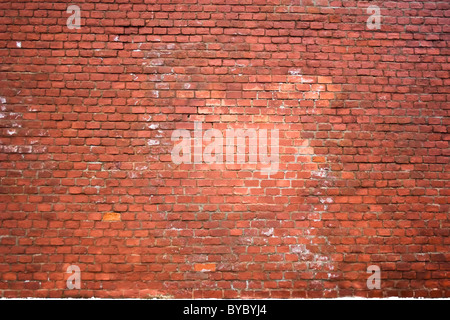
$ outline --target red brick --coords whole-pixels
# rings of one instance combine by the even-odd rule
[[[448,45],[442,35],[448,29],[444,15],[450,10],[447,2],[405,1],[379,3],[382,13],[381,30],[367,29],[367,6],[345,1],[306,0],[293,4],[258,1],[247,7],[228,0],[188,5],[167,1],[162,4],[138,4],[131,0],[111,0],[106,3],[82,4],[82,28],[71,30],[66,27],[67,5],[10,1],[2,4],[2,21],[0,101],[0,297],[207,298],[330,298],[350,296],[367,297],[449,297],[448,266],[449,158],[448,145],[449,110]],[[204,130],[215,128],[225,135],[225,129],[279,129],[279,172],[270,176],[260,171],[262,164],[239,164],[173,163],[171,154],[173,130],[194,129],[194,121],[202,121]],[[82,289],[67,290],[67,267],[73,264],[82,268]],[[369,290],[366,285],[368,265],[379,265],[382,273],[382,289]]]

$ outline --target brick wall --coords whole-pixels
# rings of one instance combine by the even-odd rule
[[[449,184],[449,59],[450,3],[443,1],[230,0],[4,1],[0,1],[0,297],[58,297],[295,298],[359,296],[450,297]],[[227,129],[279,130],[279,170],[271,175],[261,171],[262,164],[175,163],[171,152],[177,142],[171,138],[175,130],[193,130],[195,121],[205,130],[213,128],[225,134]],[[369,265],[381,269],[381,289],[368,289]],[[80,289],[67,287],[69,265],[80,267]],[[71,4],[80,7],[80,28],[68,28],[74,11],[66,11]],[[380,7],[380,28],[372,28],[369,4]]]

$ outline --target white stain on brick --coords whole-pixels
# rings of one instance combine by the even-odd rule
[[[161,130],[156,131],[159,133],[154,137],[158,138],[162,138],[163,137],[163,133],[165,133]]]
[[[144,165],[137,165],[136,164],[135,169],[140,171],[144,170],[148,170],[148,166]]]
[[[159,91],[158,90],[154,90],[150,92],[153,94],[153,98],[159,98]]]
[[[17,130],[13,129],[8,129],[6,130],[7,134],[11,136],[12,135],[17,134]]]
[[[3,152],[8,153],[17,153],[19,149],[19,148],[16,144],[15,146],[11,145],[5,145],[7,146],[3,146]]]
[[[291,252],[305,255],[308,254],[310,254],[310,252],[306,247],[304,244],[298,244],[300,245],[295,245],[291,247]]]
[[[311,174],[313,178],[326,178],[328,174],[327,170],[326,170],[322,168],[317,171],[311,171]]]
[[[19,41],[17,41],[16,44],[17,47],[20,48],[22,47],[22,43]]]
[[[164,65],[164,60],[162,59],[152,59],[150,62],[151,65],[156,66],[160,66]]]
[[[315,254],[314,257],[315,261],[319,261],[324,262],[328,261],[328,257],[326,256]]]
[[[128,174],[131,179],[139,178],[139,174],[137,172],[131,171],[133,172],[129,172],[129,174]]]
[[[313,92],[318,93],[325,90],[325,88],[326,90],[325,85],[320,85],[322,84],[318,85],[317,86],[317,91],[313,91]]]
[[[329,197],[327,198],[321,198],[319,201],[322,203],[333,203],[333,199]]]
[[[136,52],[140,52],[141,51],[140,48],[142,44],[143,43],[139,43],[138,46],[138,48],[132,51]],[[134,43],[134,41],[131,42]]]
[[[147,144],[150,146],[158,145],[161,143],[157,140],[148,140]]]
[[[299,69],[291,69],[293,70],[289,70],[289,74],[292,75],[300,75],[301,77],[301,70]]]
[[[300,75],[301,82],[304,83],[310,83],[314,82],[314,78],[310,77],[303,78],[305,77],[301,76]]]
[[[271,228],[265,231],[262,231],[261,233],[266,236],[272,236],[274,233],[274,228]]]
[[[22,128],[22,125],[20,123],[16,122],[12,122],[11,125],[12,127],[21,128]]]

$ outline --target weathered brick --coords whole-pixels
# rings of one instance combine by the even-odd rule
[[[449,2],[417,1],[376,2],[382,13],[380,29],[368,29],[367,3],[302,0],[295,4],[284,1],[254,2],[249,6],[226,0],[211,4],[198,1],[188,5],[169,0],[162,4],[112,0],[102,3],[81,3],[81,29],[67,28],[67,4],[28,0],[2,3],[0,62],[0,297],[211,298],[330,298],[346,296],[379,297],[448,297],[449,232],[449,77],[447,26]],[[174,163],[172,133],[176,130],[193,130],[195,120],[225,136],[226,129],[279,129],[279,171],[270,175],[261,171],[264,163],[235,163],[198,163]],[[81,290],[67,290],[68,266],[79,265],[83,277]],[[368,265],[381,267],[381,289],[367,289]]]

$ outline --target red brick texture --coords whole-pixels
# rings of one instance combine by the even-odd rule
[[[277,298],[360,297],[450,297],[449,206],[450,199],[449,102],[450,95],[449,62],[450,2],[444,1],[225,0],[163,0],[57,1],[1,0],[0,13],[0,297]],[[259,164],[175,164],[170,154],[175,144],[170,137],[175,129],[192,129],[195,121],[201,121],[204,129],[214,128],[224,132],[228,128],[279,129],[279,172],[269,176],[258,171]],[[68,29],[68,5],[81,7],[81,28]],[[368,28],[368,5],[381,7],[381,29]],[[81,289],[67,289],[69,265],[80,267]],[[368,289],[369,265],[381,268],[381,289]]]

